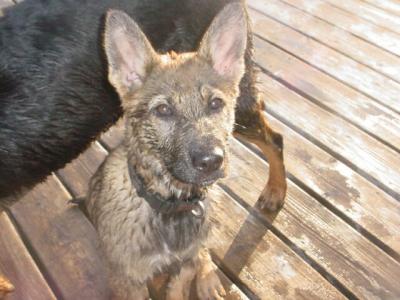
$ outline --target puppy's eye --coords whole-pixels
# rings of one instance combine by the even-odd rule
[[[216,111],[221,109],[224,105],[224,103],[222,99],[217,97],[216,98],[212,98],[209,103],[209,108],[212,110]]]
[[[158,115],[162,117],[167,117],[172,115],[173,113],[173,111],[171,107],[170,107],[166,104],[159,104],[155,109]]]

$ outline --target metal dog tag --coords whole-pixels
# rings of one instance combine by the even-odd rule
[[[204,202],[200,201],[196,204],[198,205],[193,209],[192,208],[191,212],[195,217],[199,218],[203,217],[205,208],[203,203]]]

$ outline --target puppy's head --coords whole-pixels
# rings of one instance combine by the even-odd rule
[[[233,129],[235,105],[239,90],[239,83],[244,71],[244,54],[246,47],[247,23],[244,8],[238,3],[227,5],[216,17],[205,34],[197,52],[178,54],[173,53],[162,55],[157,54],[137,24],[127,15],[120,11],[112,10],[107,13],[105,33],[105,46],[108,62],[109,80],[120,95],[127,122],[126,141],[130,153],[141,153],[143,157],[152,158],[154,165],[159,172],[167,172],[175,179],[181,182],[201,186],[209,185],[219,178],[224,176],[227,163],[227,143]]]

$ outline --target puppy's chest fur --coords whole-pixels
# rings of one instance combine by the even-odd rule
[[[123,272],[122,276],[128,276],[136,281],[144,282],[156,273],[164,271],[173,266],[179,265],[183,262],[192,258],[206,237],[209,227],[208,213],[202,218],[197,218],[189,212],[181,213],[171,217],[165,216],[154,211],[143,198],[138,197],[130,179],[127,166],[127,157],[124,149],[120,146],[109,156],[92,179],[89,195],[86,204],[89,216],[97,230],[110,266],[113,271]],[[207,212],[208,202],[206,198],[205,203]]]

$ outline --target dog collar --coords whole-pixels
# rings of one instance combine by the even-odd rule
[[[145,188],[142,177],[137,173],[132,165],[128,161],[128,170],[131,181],[136,190],[138,196],[146,200],[150,207],[158,212],[163,214],[170,215],[181,212],[185,212],[190,211],[194,216],[199,218],[203,217],[205,210],[203,201],[205,198],[205,194],[197,195],[193,197],[186,200],[180,200],[173,196],[167,199],[163,198],[159,193],[149,193]]]

